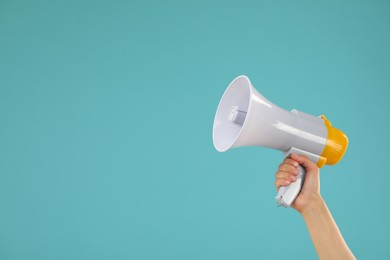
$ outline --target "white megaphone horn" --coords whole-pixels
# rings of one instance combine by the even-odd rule
[[[286,155],[293,153],[304,155],[321,167],[327,164],[331,165],[335,164],[343,157],[348,145],[348,138],[343,132],[332,126],[325,116],[317,117],[294,109],[290,112],[279,107],[274,104],[261,95],[252,85],[248,77],[244,76],[239,76],[231,82],[222,97],[215,116],[213,128],[213,140],[215,148],[220,152],[224,152],[232,148],[244,146],[262,146],[276,149],[282,151]],[[298,195],[303,184],[306,172],[302,166],[299,166],[299,175],[296,181],[287,186],[281,187],[278,191],[276,198],[278,206],[289,207]]]

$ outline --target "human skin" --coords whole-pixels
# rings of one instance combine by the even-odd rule
[[[276,174],[275,186],[278,190],[282,186],[286,186],[295,181],[298,174],[298,166],[301,165],[306,169],[306,175],[304,184],[299,194],[291,206],[301,214],[304,219],[314,245],[316,251],[320,259],[356,259],[346,243],[323,198],[320,193],[320,186],[319,169],[315,163],[303,155],[292,154],[280,164]]]

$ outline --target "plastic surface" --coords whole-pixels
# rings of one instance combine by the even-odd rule
[[[348,145],[348,139],[345,133],[344,133],[338,129],[333,127],[330,122],[331,121],[327,120],[325,116],[323,114],[322,118],[324,121],[325,125],[327,128],[327,134],[328,132],[326,145],[321,156],[325,158],[326,158],[326,164],[331,165],[333,165],[339,162],[342,158],[347,149]]]
[[[228,119],[233,122],[239,125],[240,126],[242,126],[245,120],[247,112],[245,111],[239,110],[237,106],[233,106],[228,116]]]
[[[222,97],[217,109],[214,121],[213,130],[213,140],[215,148],[219,151],[223,152],[235,147],[246,146],[263,146],[284,151],[286,151],[293,147],[316,154],[321,154],[325,146],[327,134],[327,130],[322,119],[296,110],[288,111],[279,107],[268,100],[259,93],[252,85],[249,79],[245,76],[239,76],[231,82]],[[232,112],[232,106],[238,111],[248,111],[242,125],[233,122],[229,119]]]

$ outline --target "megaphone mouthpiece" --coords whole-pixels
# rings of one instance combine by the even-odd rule
[[[232,106],[230,112],[228,116],[228,119],[232,122],[240,126],[242,126],[244,123],[246,116],[247,112],[239,109],[237,106]]]

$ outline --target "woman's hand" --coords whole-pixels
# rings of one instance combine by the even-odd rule
[[[278,190],[282,186],[287,186],[291,183],[295,181],[298,175],[298,166],[300,165],[306,169],[306,175],[304,183],[302,188],[300,192],[295,200],[291,206],[295,209],[302,214],[312,204],[322,200],[320,192],[319,169],[317,165],[308,158],[306,156],[294,154],[291,154],[291,156],[284,159],[284,160],[280,165],[275,175],[276,176],[275,185]]]

